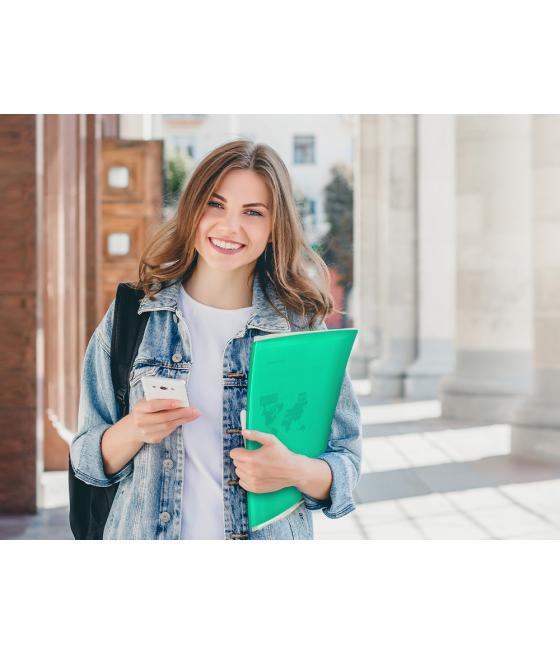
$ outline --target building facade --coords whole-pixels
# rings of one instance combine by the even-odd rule
[[[352,371],[355,376],[369,377],[375,397],[440,398],[445,417],[475,419],[512,424],[512,454],[542,460],[560,459],[560,347],[556,336],[560,329],[560,117],[555,115],[402,115],[361,115],[355,165],[355,202],[354,317],[360,331],[353,354]]]

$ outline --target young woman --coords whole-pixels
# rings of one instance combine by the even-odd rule
[[[320,509],[330,518],[342,517],[355,508],[352,492],[360,476],[361,436],[360,409],[347,372],[342,385],[327,450],[315,459],[293,453],[273,434],[241,431],[239,415],[246,403],[247,375],[252,340],[256,335],[327,328],[323,318],[333,310],[327,266],[306,242],[295,204],[289,174],[278,154],[269,146],[237,139],[214,149],[198,164],[181,195],[174,218],[162,225],[142,256],[136,286],[145,292],[138,311],[151,313],[130,376],[129,414],[120,420],[111,379],[110,350],[114,300],[91,338],[84,359],[77,434],[71,444],[71,457],[76,476],[87,483],[104,487],[120,482],[104,531],[104,539],[313,539],[312,510]],[[305,502],[290,514],[254,532],[248,526],[246,491],[267,492],[294,485],[301,491]],[[145,399],[140,381],[146,374],[186,379],[190,407],[174,407],[170,401]],[[263,444],[252,452],[243,447],[243,436]]]

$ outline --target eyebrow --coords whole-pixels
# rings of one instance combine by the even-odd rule
[[[245,207],[260,206],[267,208],[265,209],[269,209],[264,203],[258,202],[254,202],[252,203],[247,203],[241,206]],[[214,196],[227,203],[227,199],[217,193],[213,193],[212,196],[213,198]]]

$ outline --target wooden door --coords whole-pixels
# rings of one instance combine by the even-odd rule
[[[142,141],[115,139],[103,140],[100,184],[101,188],[101,283],[102,304],[100,320],[114,298],[118,283],[137,280],[139,259],[144,247],[163,218],[163,140]]]

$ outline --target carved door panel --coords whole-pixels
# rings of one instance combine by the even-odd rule
[[[163,181],[163,142],[159,140],[145,141],[105,139],[102,146],[101,185],[101,292],[103,297],[101,319],[115,295],[118,282],[136,281],[140,256],[148,240],[163,219],[162,207]]]

